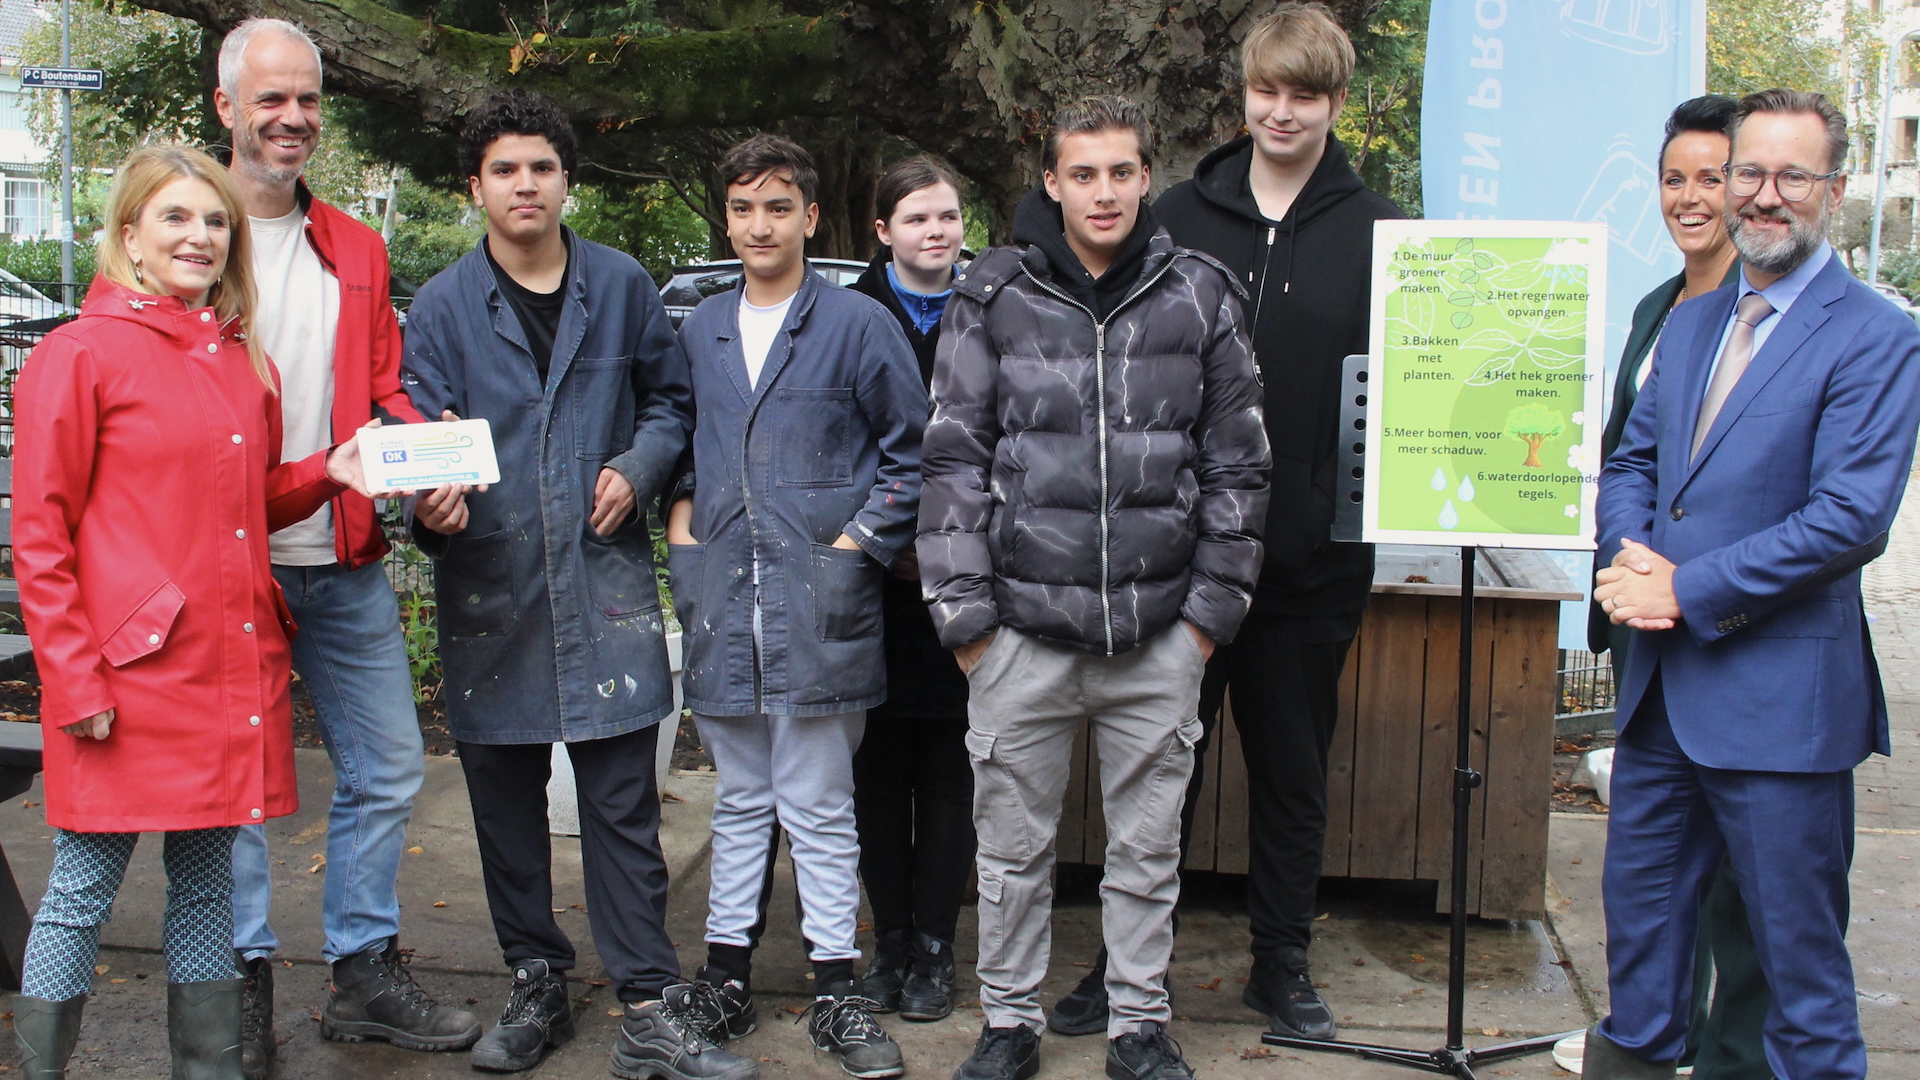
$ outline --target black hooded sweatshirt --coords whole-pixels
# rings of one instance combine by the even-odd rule
[[[1023,197],[1014,214],[1012,243],[1037,247],[1046,258],[1052,283],[1094,313],[1096,321],[1104,322],[1139,278],[1151,239],[1161,227],[1151,206],[1143,202],[1134,226],[1105,273],[1096,279],[1086,269],[1066,240],[1062,207],[1040,184]]]
[[[1340,413],[1340,379],[1344,356],[1367,352],[1373,222],[1406,217],[1392,202],[1367,189],[1352,168],[1342,143],[1330,136],[1323,158],[1281,222],[1263,217],[1249,187],[1253,140],[1245,135],[1215,150],[1200,162],[1193,178],[1176,185],[1155,203],[1159,218],[1176,244],[1212,255],[1237,275],[1251,298],[1247,305],[1255,355],[1265,390],[1265,417],[1273,458],[1264,563],[1251,610],[1258,615],[1329,619],[1330,631],[1351,635],[1368,600],[1374,571],[1372,547],[1331,542]]]

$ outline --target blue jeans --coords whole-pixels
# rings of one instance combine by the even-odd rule
[[[413,703],[413,689],[395,594],[379,563],[351,571],[338,566],[272,568],[300,630],[293,641],[293,663],[314,705],[322,738],[336,770],[336,784],[329,816],[323,906],[324,958],[331,962],[379,945],[399,932],[396,880],[413,802],[424,776],[423,743]],[[269,923],[271,881],[265,831],[259,826],[242,827],[233,847],[235,948],[248,958],[270,955],[280,943]]]

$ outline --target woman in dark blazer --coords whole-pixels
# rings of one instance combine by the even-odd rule
[[[1660,159],[1660,192],[1663,218],[1685,260],[1684,271],[1652,290],[1638,304],[1616,379],[1611,410],[1602,437],[1603,460],[1617,450],[1629,415],[1652,362],[1654,348],[1674,307],[1734,282],[1740,271],[1738,257],[1724,226],[1725,177],[1721,169],[1731,153],[1726,130],[1736,106],[1732,99],[1709,94],[1683,103],[1669,117]],[[1762,1028],[1770,1003],[1744,907],[1729,869],[1724,866],[1700,912],[1693,1019],[1683,1064],[1692,1064],[1696,1080],[1769,1080],[1771,1075],[1762,1044]],[[1596,602],[1589,610],[1589,648],[1596,653],[1610,650],[1616,687],[1622,684],[1631,628],[1613,624]],[[1596,551],[1595,571],[1611,562],[1614,551]]]

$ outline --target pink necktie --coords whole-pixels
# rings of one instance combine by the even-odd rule
[[[1760,293],[1749,293],[1739,302],[1735,323],[1721,354],[1703,401],[1693,437],[1690,458],[1696,455],[1730,393],[1748,366],[1752,356],[1756,326],[1775,311]]]

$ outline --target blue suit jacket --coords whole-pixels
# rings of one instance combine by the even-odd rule
[[[1852,276],[1835,255],[1782,317],[1726,401],[1694,460],[1688,452],[1713,358],[1739,290],[1731,285],[1675,309],[1618,449],[1604,466],[1598,502],[1599,543],[1608,560],[1625,537],[1645,544],[1678,564],[1673,583],[1684,619],[1673,631],[1636,634],[1617,708],[1623,731],[1629,726],[1658,671],[1674,736],[1691,759],[1710,768],[1818,773],[1850,769],[1872,752],[1890,753],[1885,700],[1865,621],[1859,570],[1882,552],[1908,476],[1920,423],[1920,328]]]

